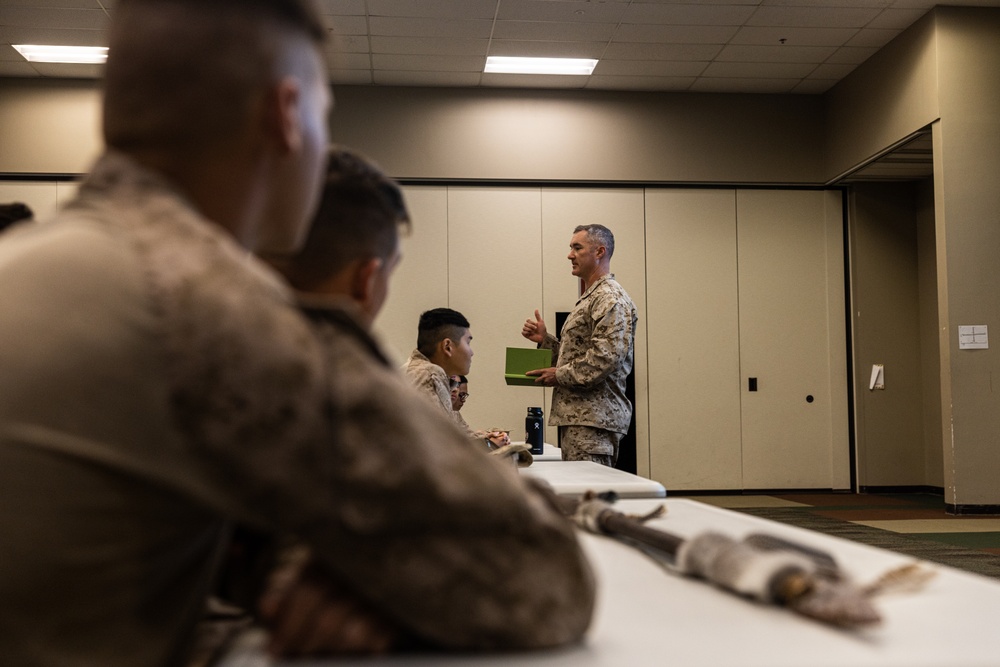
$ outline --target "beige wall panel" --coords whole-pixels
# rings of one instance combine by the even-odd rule
[[[918,185],[917,204],[918,298],[920,306],[920,347],[922,402],[922,417],[925,467],[924,484],[943,488],[943,454],[941,400],[941,389],[937,279],[934,204],[934,185],[931,178]]]
[[[839,476],[834,474],[833,447],[848,447],[847,440],[834,442],[833,418],[843,412],[833,408],[834,401],[846,400],[846,396],[831,396],[829,300],[827,266],[835,250],[828,247],[826,201],[824,192],[741,190],[737,194],[737,225],[740,304],[740,342],[742,409],[743,483],[747,489],[788,488],[832,488]],[[749,377],[758,378],[758,392],[747,391]]]
[[[815,183],[823,181],[823,99],[817,95],[725,95],[594,91],[425,88],[336,87],[336,108],[330,122],[334,140],[363,150],[399,178],[566,180],[722,183]]]
[[[855,384],[858,461],[858,482],[860,486],[900,486],[925,484],[923,444],[923,398],[921,369],[919,275],[917,233],[913,186],[903,183],[855,184],[852,197],[852,244]],[[876,362],[884,365],[886,381],[884,390],[869,390],[871,368]]]
[[[506,347],[533,347],[520,333],[524,320],[542,301],[541,194],[539,188],[478,188],[450,187],[448,199],[449,238],[449,306],[463,313],[471,322],[474,356],[469,381],[470,398],[462,413],[473,428],[497,427],[511,430],[512,440],[523,440],[524,420],[527,406],[543,406],[543,390],[539,388],[506,385],[503,379]]]
[[[100,124],[100,95],[98,82],[85,80],[5,79],[0,82],[3,92],[0,99],[0,173],[76,174],[85,172],[103,148]]]
[[[649,446],[647,354],[647,337],[645,223],[643,191],[638,189],[543,188],[542,193],[543,304],[546,322],[555,327],[555,311],[571,311],[579,294],[579,281],[571,275],[571,265],[566,257],[574,227],[586,224],[601,224],[609,228],[615,236],[615,251],[611,261],[611,270],[635,303],[638,315],[634,362],[636,398],[634,408],[636,423],[636,460],[638,474],[649,475]],[[547,431],[549,442],[555,443],[554,428]]]
[[[0,203],[9,203],[20,202],[26,204],[32,211],[36,220],[45,220],[57,211],[59,203],[59,189],[57,183],[49,182],[25,182],[11,181],[9,182],[0,182]]]
[[[447,187],[404,187],[404,194],[412,222],[412,231],[401,238],[402,260],[393,277],[387,302],[375,323],[375,328],[388,353],[401,365],[416,346],[417,328],[420,314],[429,309],[448,305],[448,230]]]
[[[511,179],[734,183],[818,183],[826,179],[823,160],[823,99],[817,95],[744,95],[482,89],[359,87],[336,87],[336,106],[329,120],[333,139],[370,155],[395,177],[459,179]],[[4,79],[0,107],[0,173],[82,173],[101,150],[99,82],[86,80]]]
[[[829,424],[831,443],[831,488],[845,490],[851,488],[850,453],[850,420],[848,394],[848,322],[845,249],[844,198],[840,191],[827,191],[822,193],[825,216],[827,315],[827,363],[830,401]]]
[[[938,279],[943,291],[940,325],[943,335],[941,357],[951,384],[942,383],[943,424],[946,430],[945,459],[946,500],[956,505],[1000,505],[1000,489],[996,474],[1000,467],[1000,393],[996,389],[1000,372],[1000,346],[991,339],[989,349],[973,350],[958,348],[958,326],[987,324],[992,332],[1000,328],[1000,189],[996,183],[1000,167],[1000,79],[995,70],[1000,58],[1000,9],[981,10],[943,6],[936,10],[939,49],[941,122],[934,128],[935,177],[938,236]]]
[[[662,482],[669,490],[742,489],[741,455],[739,338],[735,191],[731,190],[650,190],[646,193],[648,310],[647,324],[651,341],[649,350],[650,452],[652,478]]]
[[[864,63],[827,93],[828,112],[826,129],[827,180],[832,179],[865,161],[937,119],[940,115],[939,104],[937,46],[935,15],[931,12]]]

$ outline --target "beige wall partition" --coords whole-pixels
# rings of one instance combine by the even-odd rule
[[[991,331],[1000,329],[1000,187],[996,184],[1000,168],[1000,79],[995,72],[1000,61],[1000,11],[982,11],[948,7],[937,9],[939,69],[949,75],[940,77],[941,121],[934,126],[936,237],[942,380],[942,433],[946,500],[962,512],[964,506],[990,506],[1000,509],[1000,486],[996,483],[1000,462],[1000,392],[995,390],[1000,373],[1000,345],[992,340],[988,349],[959,349],[959,326],[987,324]]]
[[[850,488],[847,400],[846,314],[844,296],[843,215],[839,192],[742,190],[737,192],[737,225],[741,375],[743,383],[742,419],[743,487],[753,489],[788,488]],[[757,391],[748,390],[750,378],[757,378]]]
[[[851,201],[851,246],[853,281],[862,288],[855,290],[853,298],[855,349],[855,390],[859,486],[868,487],[942,485],[942,452],[940,444],[940,409],[936,287],[934,265],[933,215],[928,219],[925,198],[930,186],[910,183],[871,183],[855,185]],[[871,368],[875,364],[883,365],[885,380],[883,389],[869,389]]]
[[[100,96],[97,82],[86,80],[36,79],[1,79],[0,86],[3,92],[0,99],[0,173],[37,174],[78,174],[84,172],[101,151],[103,144],[100,131]]]
[[[839,193],[816,191],[725,190],[666,190],[647,193],[647,251],[662,260],[648,263],[651,346],[650,353],[651,455],[653,476],[675,490],[713,489],[850,488],[842,221]]]
[[[443,186],[404,188],[404,194],[411,219],[411,230],[401,238],[402,259],[392,278],[389,295],[374,325],[375,329],[388,353],[398,363],[402,365],[416,345],[418,320],[421,313],[431,308],[448,305],[448,215],[447,188]]]
[[[77,188],[76,182],[62,181],[53,182],[49,181],[0,181],[0,202],[22,202],[30,207],[37,221],[46,219],[56,212],[59,206],[71,199]]]
[[[362,87],[339,87],[334,90],[336,105],[330,119],[332,139],[366,153],[397,178],[628,182],[815,184],[825,180],[823,154],[823,99],[819,96],[743,95],[477,89]],[[4,95],[0,95],[0,173],[74,174],[83,172],[101,150],[99,83],[92,81],[9,79],[0,80]]]
[[[743,489],[740,412],[739,321],[736,227],[736,192],[730,189],[652,189],[646,192],[647,228],[648,331],[652,342],[649,348],[650,452],[652,475],[672,490]]]
[[[474,357],[469,381],[470,397],[462,413],[473,428],[497,427],[510,430],[512,440],[523,440],[526,407],[543,405],[543,388],[507,386],[503,380],[506,347],[532,347],[519,333],[527,312],[542,302],[542,244],[541,194],[538,188],[449,188],[448,202],[449,298],[447,305],[465,314],[472,325]]]
[[[826,180],[831,180],[868,160],[934,121],[939,115],[937,28],[935,13],[931,12],[864,63],[827,93],[826,154]]]

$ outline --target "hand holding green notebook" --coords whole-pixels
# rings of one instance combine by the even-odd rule
[[[536,377],[524,375],[529,371],[550,367],[552,363],[552,351],[548,349],[524,348],[516,348],[506,347],[505,382],[509,385],[519,385],[534,386]]]

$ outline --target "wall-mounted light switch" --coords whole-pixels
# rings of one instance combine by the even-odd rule
[[[872,373],[871,373],[869,389],[873,390],[877,389],[881,390],[885,390],[884,381],[884,368],[882,364],[874,364],[872,368]]]

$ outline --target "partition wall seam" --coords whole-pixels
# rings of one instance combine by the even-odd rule
[[[652,477],[652,463],[651,459],[652,445],[652,426],[650,422],[650,416],[653,409],[650,396],[650,360],[649,350],[651,338],[649,328],[649,303],[651,299],[649,282],[648,259],[648,231],[647,188],[642,188],[643,216],[643,277],[645,300],[644,308],[646,317],[644,318],[643,327],[646,332],[645,337],[646,345],[645,364],[646,362],[645,381],[646,411],[644,417],[646,424],[646,468]]]
[[[740,316],[740,286],[739,223],[739,208],[738,204],[739,190],[733,187],[732,193],[733,215],[736,269],[736,298],[737,342],[737,361],[739,397],[738,401],[740,422],[740,440],[739,444],[740,458],[740,489],[745,490],[744,440],[743,409],[744,390],[743,386],[744,376],[742,362],[742,345],[740,339],[742,335],[742,326]]]

